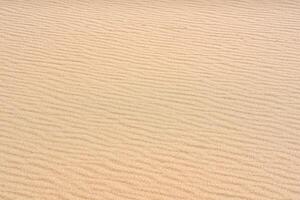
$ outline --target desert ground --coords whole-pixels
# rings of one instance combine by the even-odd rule
[[[246,0],[235,1],[231,0],[83,0],[0,0],[0,200],[300,200],[300,0],[268,0],[264,1]]]

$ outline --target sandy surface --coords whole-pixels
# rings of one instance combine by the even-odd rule
[[[175,0],[165,1],[93,0],[36,1],[0,0],[0,199],[7,200],[200,200],[231,200],[235,199],[256,200],[300,200],[300,1],[209,1]]]

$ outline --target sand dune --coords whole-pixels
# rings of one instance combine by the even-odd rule
[[[234,199],[257,200],[300,200],[300,1],[194,1],[190,0],[166,1],[90,0],[36,1],[0,0],[0,200],[150,200],[230,200]]]

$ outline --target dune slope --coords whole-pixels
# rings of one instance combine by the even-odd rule
[[[131,200],[231,200],[235,199],[256,200],[300,200],[300,1],[198,1],[188,0],[174,1],[84,0],[42,1],[0,0],[0,200]]]

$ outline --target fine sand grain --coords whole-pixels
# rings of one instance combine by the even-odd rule
[[[300,0],[231,1],[205,0],[118,0],[0,0],[0,200],[268,200],[300,200]]]

